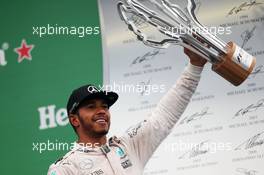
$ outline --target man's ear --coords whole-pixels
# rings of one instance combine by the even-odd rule
[[[76,128],[80,126],[80,122],[78,117],[76,116],[78,115],[70,114],[69,119],[71,124]]]

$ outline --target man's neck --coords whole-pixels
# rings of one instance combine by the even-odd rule
[[[89,137],[87,136],[83,137],[84,136],[80,137],[79,138],[77,142],[78,143],[88,147],[94,147],[92,148],[99,147],[102,145],[106,144],[107,140],[106,136],[98,137]]]

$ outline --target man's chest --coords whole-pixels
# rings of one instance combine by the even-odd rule
[[[121,149],[116,148],[110,150],[112,151],[105,154],[93,156],[89,155],[82,154],[77,160],[76,165],[79,170],[79,175],[128,175],[132,174],[135,175],[139,174],[140,171],[137,165],[137,163],[133,158],[133,157]]]

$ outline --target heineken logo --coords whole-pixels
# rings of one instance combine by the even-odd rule
[[[17,59],[18,63],[21,63],[24,59],[28,59],[26,60],[30,61],[32,60],[31,51],[32,51],[34,47],[35,46],[31,44],[27,44],[27,43],[25,39],[23,39],[20,44],[20,46],[16,47],[13,51],[18,55]],[[6,53],[9,48],[9,44],[7,42],[3,42],[5,43],[2,43],[2,47],[0,44],[0,66],[6,66],[8,62],[7,63]]]
[[[23,39],[21,43],[20,47],[14,49],[14,50],[18,55],[18,63],[22,62],[25,58],[26,59],[30,61],[32,60],[31,53],[31,52],[34,47],[34,45],[29,45],[25,42],[27,41]]]
[[[4,43],[3,42],[2,47],[0,50],[0,64],[1,66],[5,66],[7,63],[5,56],[5,51],[9,48],[9,44],[8,43]]]
[[[37,109],[39,113],[39,122],[40,120],[39,126],[39,130],[43,130],[53,128],[60,126],[65,126],[69,123],[68,118],[67,111],[65,108],[61,108],[57,109],[55,105],[50,105],[46,106],[40,107]]]

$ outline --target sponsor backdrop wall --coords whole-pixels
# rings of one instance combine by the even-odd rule
[[[1,174],[7,174],[11,175],[20,174],[34,175],[39,174],[46,174],[49,165],[54,162],[68,150],[66,146],[59,148],[58,142],[69,143],[75,141],[75,134],[68,122],[65,107],[68,96],[72,89],[88,82],[98,84],[102,83],[102,57],[98,10],[96,0],[59,1],[45,0],[29,0],[25,1],[13,0],[1,0],[0,5],[0,85],[1,147]],[[54,150],[46,151],[44,150],[40,151],[40,147],[48,149],[48,143],[52,143],[49,148]],[[59,26],[64,28],[59,33]],[[44,32],[48,33],[48,27],[50,36]]]
[[[210,70],[209,63],[203,72],[201,82],[188,107],[172,132],[155,153],[145,169],[145,174],[192,175],[202,174],[227,175],[264,175],[263,165],[264,159],[264,69],[264,32],[264,2],[260,0],[224,0],[220,1],[214,0],[197,0],[196,2],[199,7],[197,15],[202,24],[213,27],[225,27],[229,34],[218,36],[227,42],[231,40],[235,42],[257,58],[257,64],[254,71],[241,86],[235,87]],[[119,91],[120,98],[112,112],[113,117],[112,128],[112,133],[121,133],[130,125],[145,119],[161,97],[179,77],[188,61],[180,46],[172,46],[165,50],[161,50],[145,46],[140,42],[136,38],[119,17],[116,5],[118,1],[112,0],[99,0],[104,56],[104,83],[112,85],[112,89]],[[134,20],[136,25],[142,30],[150,33],[150,37],[154,38],[151,26],[135,16],[131,16],[130,20]],[[134,85],[134,91],[124,85]]]

